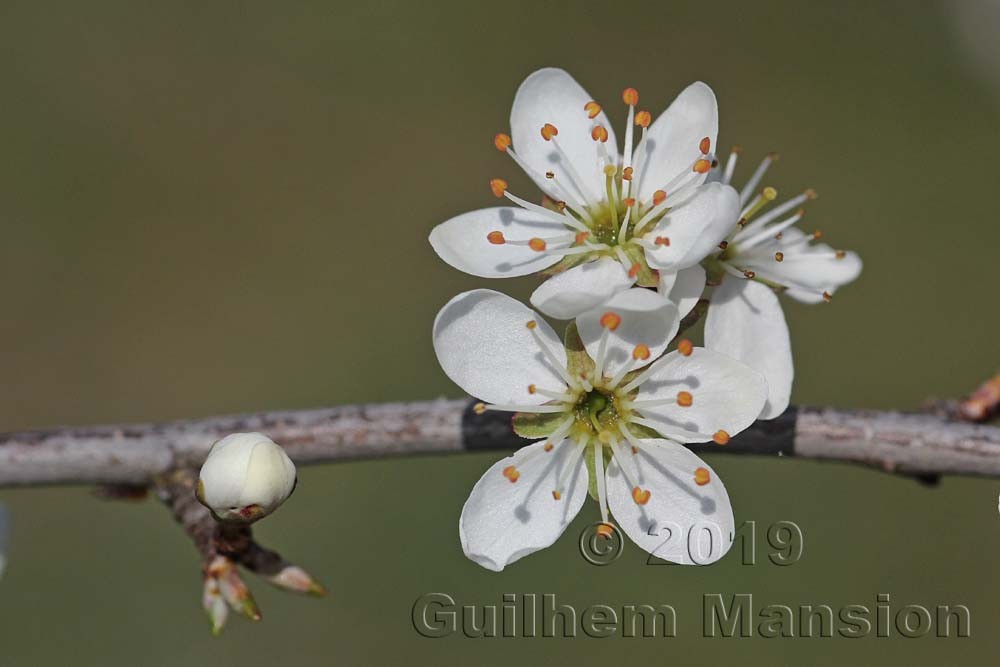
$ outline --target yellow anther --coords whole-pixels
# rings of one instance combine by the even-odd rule
[[[531,320],[526,323],[527,328],[530,330],[534,330],[537,326],[537,322],[535,320]]]
[[[537,386],[533,384],[529,384],[527,388],[529,394],[535,394],[537,391]]]
[[[474,404],[473,409],[475,414],[480,415],[484,414],[486,411],[486,405],[481,402]]]

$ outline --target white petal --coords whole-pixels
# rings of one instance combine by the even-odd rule
[[[576,455],[574,449],[577,445],[567,440],[548,452],[544,452],[545,440],[524,447],[511,456],[495,463],[476,484],[463,508],[459,526],[461,543],[466,556],[487,569],[498,571],[524,556],[549,546],[555,542],[579,511],[587,495],[587,473],[581,456]],[[563,474],[564,486],[558,500],[552,495],[560,475],[568,464],[573,467]],[[516,482],[511,482],[502,472],[509,466],[514,466],[520,474]]]
[[[530,299],[532,304],[548,316],[559,319],[570,319],[604,302],[617,293],[629,288],[633,282],[625,268],[616,260],[607,257],[579,265],[546,280],[535,290]]]
[[[599,124],[607,129],[609,138],[604,147],[612,158],[617,158],[618,150],[614,133],[606,115],[602,110],[592,121],[583,107],[594,99],[564,70],[546,67],[531,74],[519,87],[512,108],[510,120],[514,151],[537,173],[532,175],[541,189],[561,200],[553,190],[553,183],[543,176],[549,171],[555,172],[559,181],[565,184],[570,183],[570,175],[565,167],[561,165],[562,159],[552,142],[544,140],[540,133],[541,128],[548,122],[559,130],[555,140],[569,158],[573,168],[584,182],[580,184],[589,200],[595,202],[605,199],[605,180],[599,159],[598,144],[591,137],[592,128]]]
[[[535,337],[537,333],[561,363],[565,364],[565,353],[562,343],[550,326],[530,309],[506,295],[490,290],[475,290],[459,294],[443,307],[436,317],[433,330],[433,344],[440,363],[447,376],[469,394],[489,403],[525,405],[538,405],[549,400],[542,395],[528,393],[528,386],[532,384],[551,390],[560,390],[566,386],[552,363],[543,353]],[[538,323],[533,333],[526,325],[530,320]]]
[[[663,400],[663,405],[639,408],[642,415],[655,424],[655,428],[666,437],[682,442],[707,442],[720,429],[734,436],[755,421],[763,408],[767,397],[767,383],[761,374],[744,363],[714,351],[696,347],[688,357],[674,351],[655,364],[653,373],[640,387],[636,401]],[[692,405],[685,407],[678,404],[677,398],[680,391],[690,393],[693,398]]]
[[[678,306],[678,314],[680,318],[685,317],[693,308],[701,297],[706,287],[706,273],[699,263],[677,272],[661,271],[659,283],[657,290],[660,294]]]
[[[702,82],[696,82],[687,87],[650,127],[647,133],[647,148],[642,163],[636,165],[639,199],[644,202],[650,200],[654,192],[666,185],[680,173],[690,171],[695,161],[702,156],[699,145],[703,138],[708,137],[714,153],[718,129],[718,108],[716,98],[711,88]],[[699,175],[698,179],[704,182],[705,176]]]
[[[760,419],[771,419],[783,413],[789,403],[794,372],[788,328],[778,298],[770,288],[758,282],[727,277],[713,295],[706,319],[705,334],[706,347],[744,362],[766,377],[769,394]]]
[[[677,208],[671,209],[644,238],[653,243],[657,237],[667,237],[670,245],[657,245],[655,250],[647,248],[645,255],[650,266],[661,270],[676,271],[698,264],[707,256],[719,251],[718,245],[733,229],[739,218],[739,195],[732,187],[716,183],[711,183],[699,187],[696,195]]]
[[[633,353],[637,345],[644,344],[650,349],[649,357],[641,366],[651,363],[661,355],[678,330],[679,322],[676,306],[652,290],[640,288],[632,288],[619,293],[598,307],[578,316],[576,320],[580,335],[589,355],[594,359],[598,358],[602,338],[606,330],[601,324],[602,317],[609,312],[616,314],[621,318],[618,328],[608,331],[603,374],[613,377],[623,365],[630,365],[633,361]]]
[[[855,252],[846,251],[842,258],[837,259],[835,250],[826,244],[818,244],[803,250],[785,252],[781,263],[774,260],[774,246],[762,246],[759,252],[749,252],[742,263],[743,256],[735,257],[735,263],[756,270],[769,278],[788,286],[821,293],[826,290],[832,294],[837,288],[853,281],[859,276],[862,269],[862,261]]]
[[[540,214],[513,207],[498,207],[478,210],[459,215],[435,227],[429,237],[430,243],[441,259],[456,269],[476,276],[489,278],[515,277],[538,272],[558,262],[561,257],[537,252],[525,245],[503,244],[497,245],[488,241],[487,236],[494,231],[501,231],[507,240],[529,240],[536,237],[545,238],[562,233],[569,233],[567,227]]]
[[[731,504],[725,487],[714,471],[698,457],[681,445],[665,440],[643,440],[644,447],[628,461],[624,463],[626,473],[638,469],[642,476],[640,480],[626,478],[616,457],[609,466],[606,478],[611,512],[626,535],[641,548],[659,558],[679,564],[707,564],[716,561],[727,553],[733,542],[735,525]],[[651,493],[645,505],[636,504],[632,495],[633,483]],[[709,482],[700,486],[695,482],[695,470],[705,468],[709,475]]]

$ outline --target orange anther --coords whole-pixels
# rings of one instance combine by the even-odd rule
[[[634,455],[638,453],[638,449],[634,446],[632,446],[631,449],[631,453]]]
[[[651,356],[651,352],[648,346],[640,343],[634,349],[632,355],[634,360],[646,360]]]
[[[608,140],[609,136],[607,129],[602,126],[598,125],[592,129],[591,136],[594,141],[599,141],[603,143]]]
[[[836,259],[844,259],[846,256],[846,251],[842,250],[836,250],[835,255]]]
[[[502,133],[497,133],[494,138],[494,145],[498,151],[505,152],[512,145],[512,141],[509,135]]]
[[[628,276],[633,279],[637,277],[638,273],[641,271],[641,267],[639,263],[633,263],[630,268],[628,272]]]
[[[536,393],[537,389],[536,385],[532,384],[529,384],[527,388],[529,394],[533,394],[532,395]]]
[[[693,169],[696,173],[704,174],[708,172],[711,168],[711,162],[706,159],[698,159],[695,163]]]
[[[629,87],[625,89],[622,94],[622,98],[625,104],[632,106],[637,105],[639,100],[639,95],[638,91],[634,88]]]
[[[577,232],[575,236],[574,241],[576,245],[581,245],[585,243],[591,232],[581,231],[582,232]]]
[[[778,262],[782,262],[784,258],[784,254],[783,253],[779,251],[774,254],[774,259]]]
[[[537,252],[542,252],[546,250],[547,245],[545,240],[540,238],[535,237],[529,240],[529,247],[533,250]]]
[[[503,233],[500,231],[492,231],[487,235],[487,239],[491,244],[500,245],[504,244],[506,242]]]
[[[621,318],[618,314],[609,311],[604,313],[599,320],[600,325],[612,331],[614,331],[621,323]]]
[[[680,391],[677,395],[677,404],[682,407],[690,407],[693,403],[693,396],[690,392],[684,391]]]
[[[588,117],[591,119],[595,118],[602,110],[602,106],[595,101],[591,101],[584,104],[584,109],[587,113]]]
[[[812,236],[813,240],[817,240],[823,237],[823,234],[821,230],[817,230],[813,232]]]
[[[629,181],[633,178],[634,168],[630,166],[623,169],[623,174],[622,176],[623,180]]]
[[[657,236],[653,242],[657,245],[666,247],[670,245],[670,241],[669,237],[663,236]]]
[[[632,489],[632,497],[635,503],[639,505],[643,505],[647,504],[651,496],[650,489],[643,490],[637,486]]]
[[[700,467],[695,470],[694,476],[694,480],[697,485],[703,486],[709,483],[711,478],[708,469]]]
[[[502,473],[504,477],[505,477],[513,483],[517,481],[520,476],[520,474],[516,467],[512,465],[507,467],[503,469]]]
[[[537,326],[537,322],[535,320],[531,320],[526,323],[527,328],[530,330],[534,330]]]
[[[699,149],[701,153],[706,155],[709,154],[711,146],[711,141],[709,137],[705,137],[700,140],[699,145]]]
[[[553,490],[552,493],[553,498],[557,501],[561,499],[561,494],[559,491]]]
[[[544,446],[543,447],[544,451],[548,452],[552,450],[554,446],[551,442],[546,442]]]
[[[545,141],[549,141],[558,134],[558,129],[553,125],[549,123],[545,123],[541,129],[541,135]]]
[[[750,279],[750,280],[754,279],[756,275],[754,271],[750,270],[745,270],[744,273],[745,278]]]
[[[598,535],[606,539],[610,539],[614,532],[614,527],[607,523],[603,523],[597,527],[596,531]]]
[[[653,194],[653,199],[652,199],[654,206],[658,205],[664,201],[667,197],[667,193],[662,190],[656,190]]]
[[[824,291],[822,295],[824,302],[828,302],[832,301],[833,296],[830,292],[826,291]]]
[[[644,128],[648,128],[651,123],[651,114],[647,111],[638,111],[634,118],[635,125],[640,126]]]
[[[508,183],[504,179],[495,178],[490,181],[490,187],[492,192],[496,197],[500,198],[504,196],[504,194],[508,187]]]
[[[688,339],[681,339],[677,345],[677,351],[684,356],[690,356],[693,352],[694,347],[692,342]]]
[[[722,445],[726,445],[730,440],[730,436],[727,431],[719,429],[714,435],[712,439],[717,444]]]

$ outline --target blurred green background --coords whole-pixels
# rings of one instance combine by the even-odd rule
[[[490,145],[494,132],[505,131],[515,87],[533,69],[551,64],[568,68],[621,124],[620,90],[635,85],[646,108],[659,112],[690,80],[703,79],[715,88],[721,106],[720,146],[744,145],[740,182],[766,150],[782,152],[768,182],[789,193],[811,185],[821,192],[806,218],[838,246],[859,250],[865,272],[827,307],[786,305],[798,368],[794,398],[799,403],[880,408],[912,408],[931,396],[960,396],[996,369],[997,357],[995,156],[1000,148],[997,64],[976,60],[975,28],[996,35],[987,3],[818,2],[310,3],[237,2],[95,3],[5,2],[0,9],[0,303],[0,429],[191,417],[230,412],[459,395],[437,367],[429,337],[433,314],[457,291],[484,285],[527,297],[532,279],[490,283],[459,274],[436,259],[425,239],[433,224],[469,209],[493,205],[487,180],[502,175],[517,193],[531,192],[528,180]],[[0,584],[0,666],[362,664],[510,665],[545,659],[563,664],[723,664],[931,664],[988,662],[1000,651],[1000,613],[993,584],[1000,536],[996,481],[951,478],[934,488],[845,465],[714,457],[740,520],[795,520],[805,532],[805,553],[793,567],[743,566],[735,554],[712,568],[649,567],[633,545],[611,567],[591,567],[577,553],[576,535],[598,512],[590,503],[558,544],[495,575],[463,558],[457,535],[458,514],[470,488],[498,453],[306,468],[294,499],[257,529],[264,540],[317,573],[333,592],[327,600],[298,599],[251,580],[266,617],[259,626],[234,617],[220,639],[209,637],[195,552],[159,504],[97,501],[87,488],[0,490],[14,517],[9,570]],[[671,603],[680,617],[676,639],[425,639],[410,626],[413,601],[431,591],[448,592],[461,604],[500,605],[502,593],[551,593],[574,606]],[[973,614],[969,639],[701,639],[701,594],[754,593],[757,603],[875,604],[876,593],[889,593],[894,604],[966,604]]]

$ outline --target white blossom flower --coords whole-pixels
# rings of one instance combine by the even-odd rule
[[[735,522],[727,492],[710,467],[680,443],[715,442],[722,444],[756,420],[768,393],[763,376],[741,362],[682,340],[674,351],[660,357],[679,328],[676,307],[650,290],[634,289],[621,292],[600,307],[581,314],[569,325],[564,345],[546,322],[514,299],[487,289],[460,294],[441,309],[434,323],[433,344],[444,371],[462,389],[483,401],[476,410],[513,411],[515,431],[536,441],[493,465],[474,487],[460,517],[461,544],[468,558],[496,572],[523,556],[553,544],[578,512],[589,490],[598,501],[605,528],[612,514],[623,530],[638,546],[660,557],[683,563],[716,561],[730,548]],[[666,545],[671,535],[693,536],[693,552]]]
[[[296,484],[295,466],[281,447],[261,433],[237,433],[225,437],[213,445],[200,471],[197,492],[198,500],[211,510],[217,519],[230,521],[251,522],[270,514],[290,496]]]
[[[764,374],[768,381],[769,397],[760,418],[771,419],[783,413],[789,404],[794,373],[789,332],[776,291],[804,303],[830,301],[837,288],[856,279],[862,268],[861,260],[855,252],[838,250],[818,241],[823,235],[818,231],[808,235],[795,227],[804,215],[803,205],[817,196],[811,188],[769,209],[778,196],[773,187],[758,188],[775,155],[770,153],[762,162],[739,193],[740,212],[729,220],[727,233],[717,249],[700,265],[674,272],[661,272],[659,290],[662,295],[678,304],[681,316],[687,314],[700,298],[707,282],[715,286],[711,296],[705,326],[705,346],[741,360]],[[733,176],[739,152],[738,148],[733,150],[724,168],[714,169],[709,179],[728,186]]]
[[[546,194],[542,206],[511,194],[505,181],[497,178],[490,183],[493,194],[517,205],[483,209],[462,214],[435,227],[429,239],[437,254],[453,267],[476,276],[494,278],[521,276],[539,272],[551,276],[532,294],[531,303],[548,316],[567,320],[601,303],[615,293],[634,285],[657,287],[656,270],[676,271],[696,265],[722,241],[739,209],[737,192],[727,185],[704,183],[715,161],[712,152],[718,130],[717,99],[709,86],[700,82],[689,85],[654,123],[649,112],[637,109],[639,93],[630,87],[622,94],[629,111],[622,153],[602,107],[564,70],[549,68],[532,73],[517,90],[510,117],[511,135],[497,134],[493,145],[513,158]],[[641,130],[636,142],[635,127]]]

